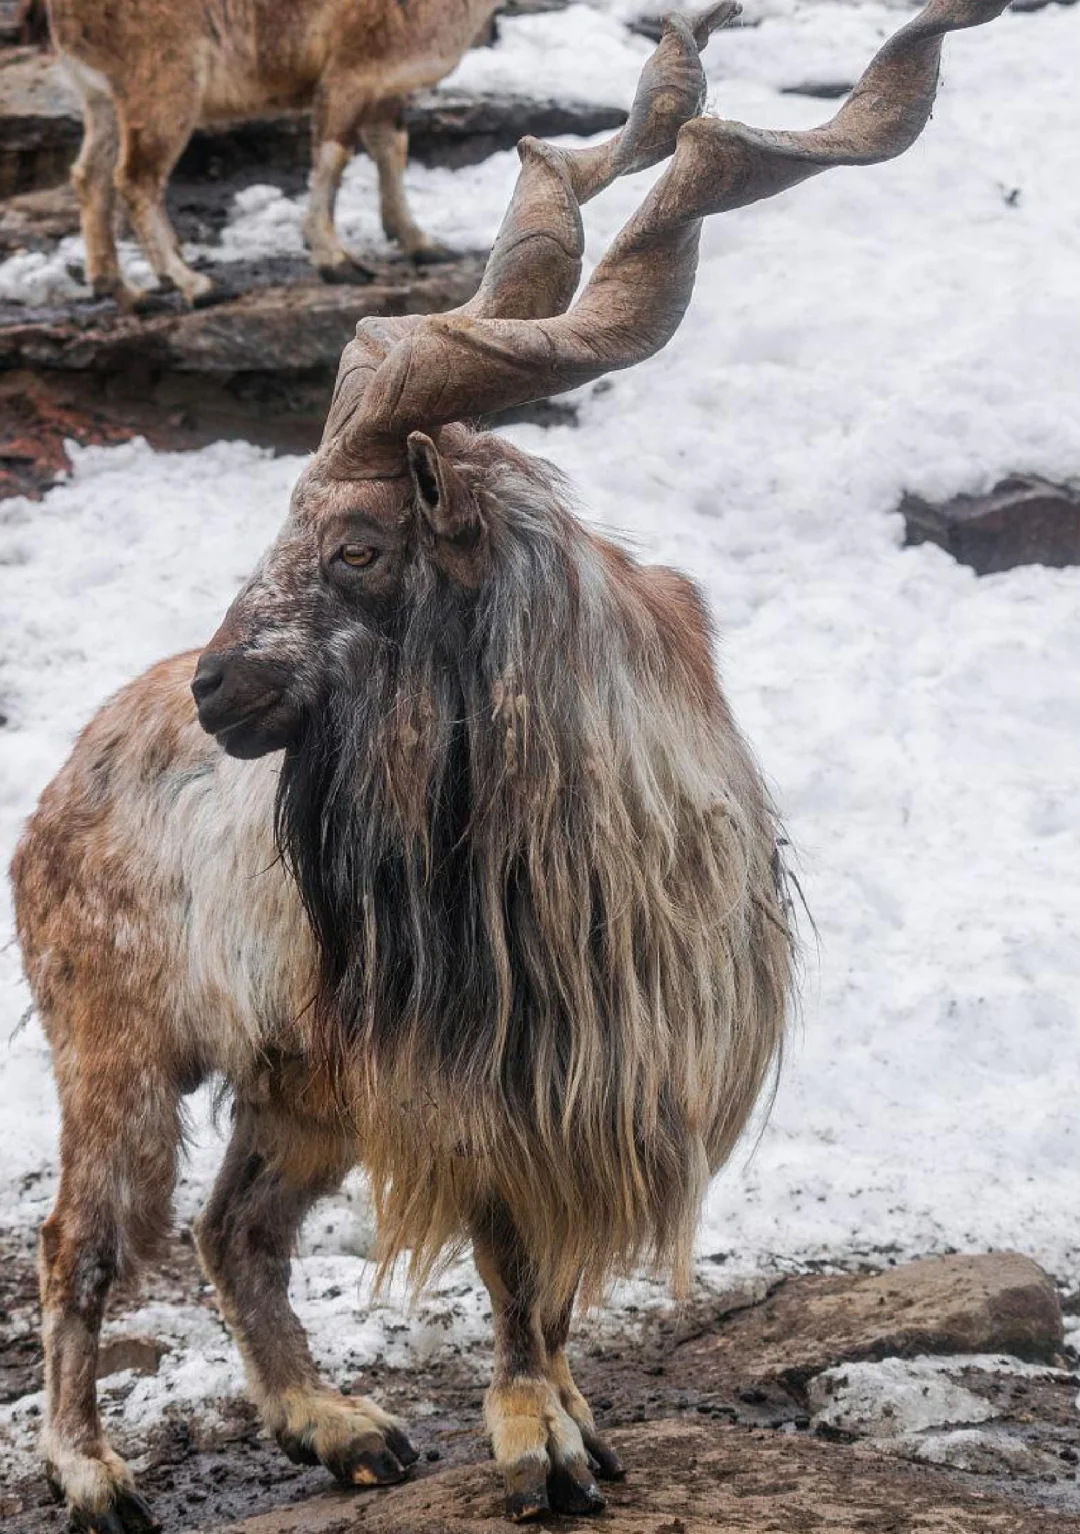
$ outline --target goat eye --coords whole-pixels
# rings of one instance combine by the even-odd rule
[[[360,569],[370,566],[378,558],[380,551],[374,547],[357,544],[346,544],[339,550],[339,556],[343,563],[352,568]]]

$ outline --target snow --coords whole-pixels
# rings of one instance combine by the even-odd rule
[[[927,1429],[960,1423],[969,1425],[986,1421],[999,1414],[989,1401],[951,1380],[938,1360],[889,1358],[879,1362],[853,1364],[826,1370],[809,1384],[809,1402],[813,1412],[812,1425],[884,1440],[917,1434]]]
[[[1024,1380],[1072,1382],[1076,1377],[1067,1370],[1022,1361],[1009,1355],[967,1354],[913,1358],[886,1358],[879,1361],[850,1363],[829,1368],[815,1377],[807,1387],[814,1428],[823,1427],[881,1440],[893,1439],[912,1440],[929,1429],[958,1425],[970,1426],[1000,1416],[1000,1410],[985,1397],[957,1383],[953,1377],[965,1371]]]
[[[722,630],[721,664],[734,708],[765,763],[798,854],[798,875],[817,928],[806,926],[804,999],[771,1120],[714,1184],[702,1225],[703,1275],[1007,1246],[1027,1250],[1074,1290],[1080,1283],[1077,1102],[1080,1098],[1077,736],[1080,729],[1080,570],[1024,568],[980,580],[931,546],[905,550],[896,506],[904,489],[935,497],[988,488],[1010,471],[1080,482],[1076,363],[1080,350],[1080,100],[1075,89],[1078,15],[1054,8],[947,39],[945,85],[926,136],[896,164],[832,175],[709,226],[691,318],[659,358],[582,395],[579,428],[514,428],[513,438],[563,465],[596,521],[701,580]],[[6,858],[38,793],[101,698],[161,655],[203,642],[282,517],[300,462],[234,443],[174,456],[137,444],[73,452],[73,474],[41,503],[0,502],[0,850]],[[294,1295],[324,1363],[342,1379],[375,1353],[402,1363],[443,1345],[482,1352],[487,1303],[469,1263],[457,1264],[414,1313],[399,1289],[370,1306],[369,1219],[359,1182],[317,1214],[295,1271]],[[808,126],[832,108],[776,89],[820,71],[845,76],[869,57],[895,13],[823,3],[714,40],[708,53],[723,113],[767,126]],[[24,1230],[43,1216],[55,1187],[56,1113],[45,1045],[9,944],[0,951],[0,1227]],[[158,1372],[108,1408],[132,1446],[166,1401],[228,1400],[241,1388],[238,1361],[212,1311],[193,1301],[122,1325],[180,1339]],[[514,179],[513,155],[458,172],[410,171],[418,211],[437,235],[473,245],[489,240]],[[574,12],[504,24],[504,45],[461,66],[532,83],[549,34],[614,36],[608,15]],[[301,206],[261,188],[241,198],[224,241],[229,250],[292,249]],[[186,1220],[204,1197],[221,1144],[202,1103],[178,1202]],[[621,182],[588,210],[594,259],[649,182]],[[370,176],[362,160],[350,170],[342,205],[346,236],[373,239]],[[622,95],[646,47],[621,35],[611,74],[579,58],[577,75]],[[2,1410],[0,1431],[25,1455],[34,1422],[30,1397]],[[622,1288],[603,1324],[660,1299],[653,1287]]]
[[[997,1382],[1005,1379],[1075,1383],[1076,1376],[1066,1370],[1029,1363],[1004,1355],[956,1355],[845,1364],[825,1370],[808,1383],[812,1430],[847,1434],[866,1439],[875,1450],[900,1457],[984,1474],[1019,1473],[1050,1475],[1060,1472],[1060,1461],[993,1420],[1003,1414],[999,1405],[957,1381],[955,1375],[987,1374]]]

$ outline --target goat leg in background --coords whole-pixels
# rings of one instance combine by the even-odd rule
[[[669,16],[660,42],[644,66],[626,124],[605,143],[581,149],[562,149],[528,136],[518,144],[521,168],[512,198],[492,248],[480,287],[469,302],[444,316],[449,321],[538,319],[563,314],[572,302],[580,280],[585,239],[579,206],[598,194],[619,176],[647,168],[674,153],[680,128],[698,114],[705,99],[706,81],[699,55],[713,31],[730,23],[741,12],[736,0],[722,0],[696,17]],[[366,472],[352,448],[347,424],[363,417],[360,405],[369,384],[394,347],[425,322],[425,316],[411,315],[362,320],[354,340],[344,350],[323,441],[336,439],[346,467]]]
[[[364,147],[375,163],[379,181],[380,213],[383,230],[387,238],[396,242],[404,253],[418,265],[435,264],[456,258],[456,253],[438,242],[417,223],[409,204],[405,183],[408,154],[408,134],[403,122],[404,101],[381,102],[370,120],[361,130],[360,136]]]

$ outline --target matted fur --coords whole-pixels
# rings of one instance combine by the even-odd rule
[[[284,762],[277,830],[321,946],[322,990],[310,1024],[335,1065],[375,1191],[383,1268],[406,1250],[419,1281],[497,1196],[509,1207],[544,1286],[542,1308],[551,1314],[571,1299],[579,1279],[586,1298],[643,1259],[668,1270],[685,1287],[702,1196],[745,1124],[780,1048],[791,977],[792,944],[780,879],[775,820],[758,772],[715,686],[708,654],[708,621],[693,585],[673,572],[642,567],[586,531],[565,508],[566,489],[553,469],[490,439],[464,435],[454,462],[490,509],[491,569],[479,593],[470,594],[418,560],[395,626],[354,636],[337,654],[327,695]]]

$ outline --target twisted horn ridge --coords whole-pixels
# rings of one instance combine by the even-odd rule
[[[523,165],[512,201],[495,241],[478,294],[456,314],[480,318],[544,318],[566,311],[579,283],[584,240],[580,207],[607,188],[618,176],[646,169],[673,155],[681,127],[700,113],[706,96],[706,78],[698,56],[712,32],[736,19],[742,8],[733,0],[722,0],[693,20],[676,14],[668,18],[662,39],[642,71],[626,124],[608,142],[589,148],[566,152],[528,136],[517,146]]]
[[[673,154],[680,128],[702,110],[707,85],[699,54],[711,34],[740,15],[738,0],[721,0],[692,19],[673,14],[666,23],[663,37],[643,69],[626,123],[611,139],[598,146],[568,152],[528,136],[517,145],[522,164],[514,193],[491,251],[479,290],[467,304],[442,316],[446,319],[541,319],[565,312],[580,282],[584,237],[580,207],[622,175],[648,168]],[[339,455],[351,461],[351,472],[364,476],[393,472],[401,465],[394,443],[362,430],[364,398],[373,379],[390,353],[424,323],[425,316],[367,318],[358,325],[356,339],[344,349],[322,442],[339,442]]]
[[[462,309],[442,316],[362,322],[342,359],[342,377],[363,360],[363,393],[347,416],[331,408],[346,473],[394,472],[406,434],[558,394],[650,357],[672,338],[691,300],[703,218],[773,196],[832,166],[870,164],[897,156],[912,144],[928,121],[935,98],[943,34],[985,23],[1002,12],[1008,0],[930,0],[923,10],[883,46],[835,117],[822,127],[802,132],[771,132],[697,115],[705,89],[698,54],[712,30],[733,17],[734,7],[723,3],[697,17],[669,16],[661,44],[647,63],[628,122],[608,144],[572,152],[524,139],[520,178],[477,296]],[[582,238],[579,206],[621,174],[656,163],[674,152],[671,163],[614,242],[573,307],[567,308],[579,279]]]

